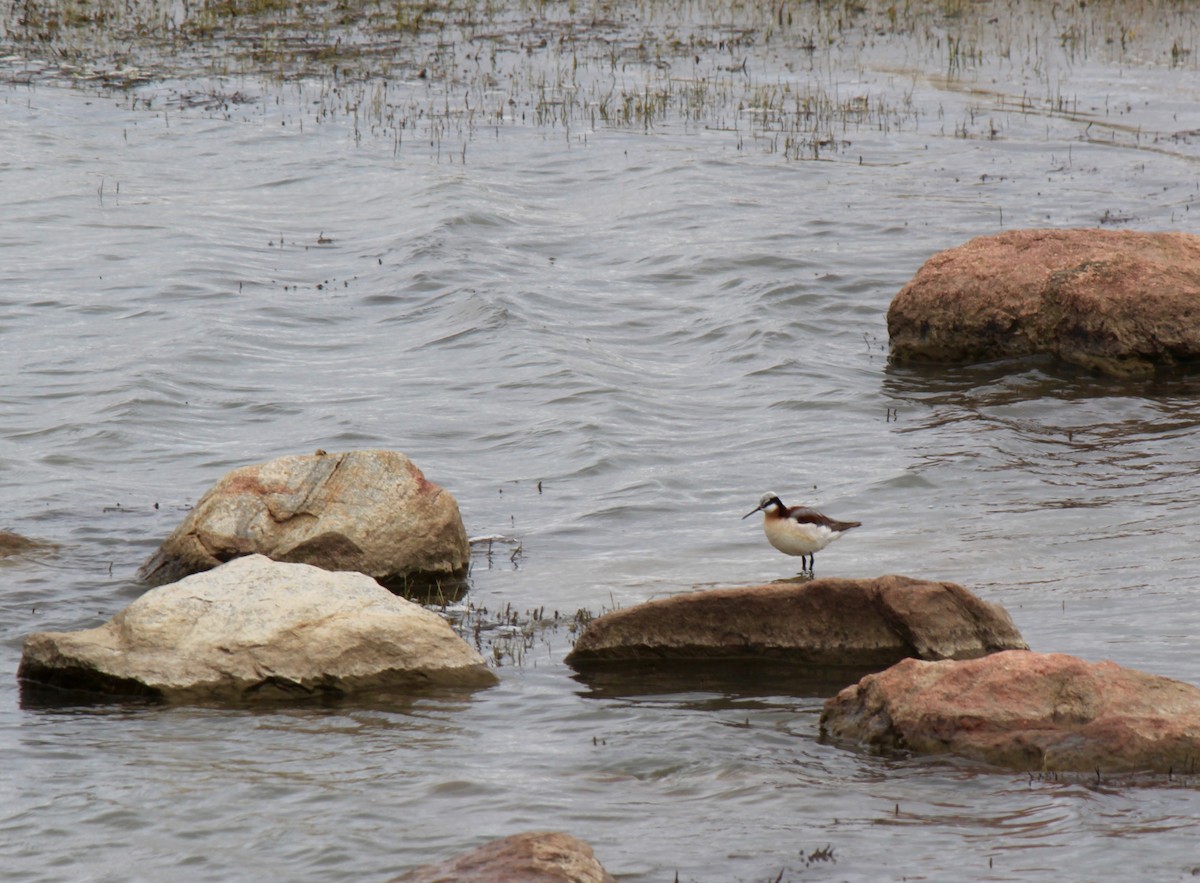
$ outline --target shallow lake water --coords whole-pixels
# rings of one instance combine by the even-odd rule
[[[886,306],[930,255],[979,235],[1037,226],[1196,231],[1200,192],[1200,14],[1166,3],[1043,5],[1014,3],[939,4],[911,28],[875,4],[786,4],[769,12],[699,4],[497,7],[469,24],[389,36],[392,67],[359,76],[290,75],[278,80],[223,69],[195,45],[174,64],[102,53],[89,60],[35,51],[8,11],[0,36],[0,527],[56,544],[52,553],[0,561],[0,863],[8,880],[377,880],[521,830],[562,829],[587,841],[619,880],[1073,880],[1190,878],[1200,866],[1197,781],[1125,783],[1007,773],[952,759],[870,757],[817,739],[822,696],[804,688],[690,689],[586,683],[565,667],[570,618],[674,593],[793,577],[797,565],[769,547],[749,511],[766,490],[864,525],[818,555],[817,575],[949,578],[1006,607],[1032,648],[1103,659],[1200,684],[1197,505],[1200,501],[1200,378],[1189,375],[1134,382],[1091,377],[1038,361],[939,369],[888,366]],[[317,449],[397,448],[458,499],[469,534],[519,538],[474,552],[468,601],[476,607],[562,614],[525,640],[489,628],[481,646],[502,680],[494,690],[365,706],[254,711],[203,708],[22,706],[15,674],[25,633],[97,626],[144,591],[133,574],[203,492],[231,467]]]

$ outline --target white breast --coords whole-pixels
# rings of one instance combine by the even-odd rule
[[[773,519],[769,518],[764,520],[764,531],[770,544],[783,553],[794,556],[809,555],[824,548],[842,534],[825,526],[812,524],[802,524],[786,519]]]

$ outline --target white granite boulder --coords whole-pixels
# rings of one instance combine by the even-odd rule
[[[480,656],[436,613],[398,597],[362,573],[332,573],[309,565],[281,563],[256,555],[238,558],[215,569],[147,592],[102,626],[74,632],[44,632],[27,635],[17,677],[24,683],[106,694],[147,696],[172,701],[251,701],[260,698],[343,696],[366,690],[401,690],[431,686],[486,687],[498,681]]]
[[[436,580],[457,586],[465,578],[471,550],[454,496],[428,480],[406,456],[395,451],[373,450],[285,457],[231,471],[203,496],[191,513],[139,570],[139,577],[155,585],[170,582],[244,555],[262,554],[278,561],[305,563],[335,571],[359,571],[395,590]]]

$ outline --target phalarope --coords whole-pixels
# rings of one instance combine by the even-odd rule
[[[805,568],[805,559],[808,558],[807,572],[813,573],[815,551],[821,550],[847,530],[861,526],[861,522],[847,522],[834,520],[811,508],[802,506],[786,507],[775,493],[763,494],[758,507],[745,515],[743,519],[759,511],[764,513],[763,529],[768,541],[778,550],[788,555],[801,557],[802,572]]]

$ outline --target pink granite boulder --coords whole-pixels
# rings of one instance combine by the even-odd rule
[[[1200,236],[1184,233],[1152,233],[1090,229],[1032,229],[982,236],[932,256],[893,300],[887,318],[892,360],[961,363],[1044,353],[1078,366],[1113,375],[1146,375],[1162,367],[1173,368],[1200,360]]]
[[[1200,687],[1104,662],[1092,663],[1069,655],[1011,651],[971,660],[927,662],[910,658],[880,673],[869,675],[827,701],[820,720],[823,735],[881,751],[906,751],[918,754],[951,754],[1022,771],[1069,771],[1116,773],[1147,772],[1193,774],[1200,768]]]

